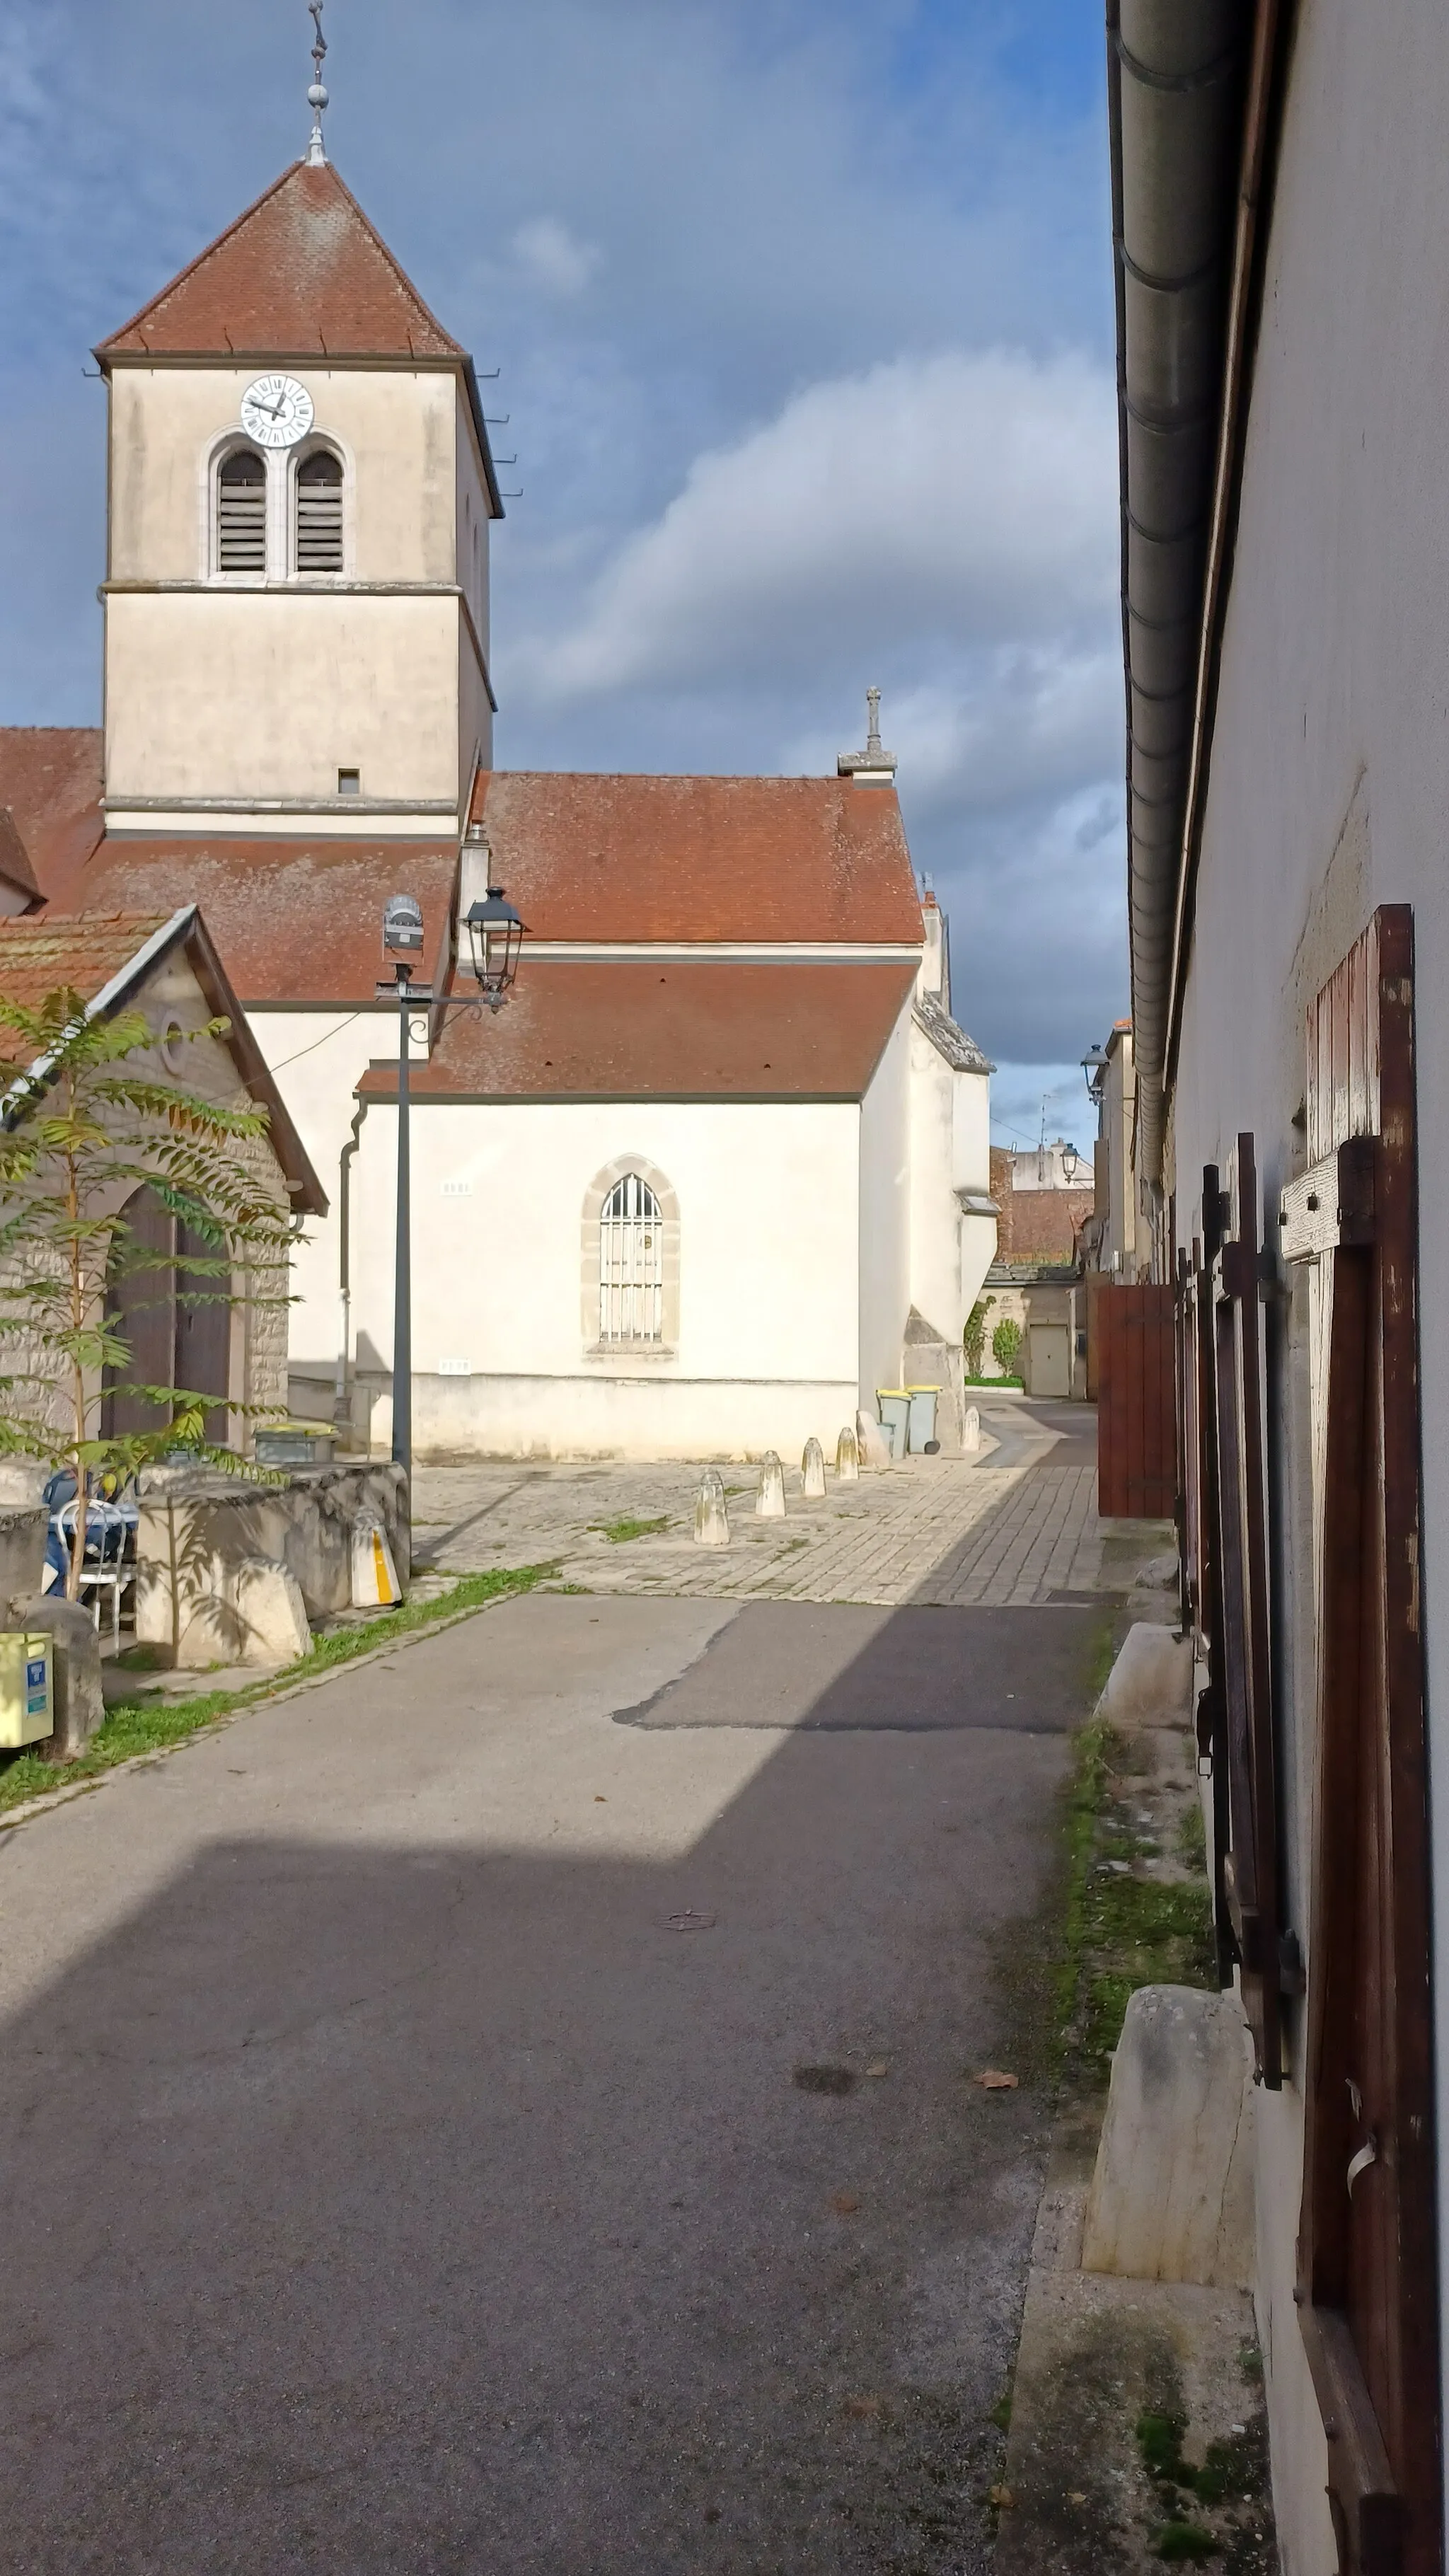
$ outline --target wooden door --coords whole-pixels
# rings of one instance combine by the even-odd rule
[[[116,1325],[129,1351],[128,1365],[111,1373],[101,1409],[103,1437],[121,1437],[164,1430],[172,1416],[167,1404],[125,1391],[128,1387],[177,1388],[225,1399],[229,1392],[230,1328],[229,1280],[191,1273],[187,1262],[216,1258],[216,1247],[178,1219],[152,1189],[143,1187],[126,1204],[106,1306],[107,1319]],[[226,1433],[224,1400],[206,1419],[206,1438],[219,1443]]]
[[[1104,1517],[1174,1519],[1178,1496],[1177,1413],[1174,1325],[1175,1292],[1171,1285],[1102,1285],[1094,1300],[1097,1352],[1099,1513]]]
[[[1283,1194],[1283,1257],[1309,1266],[1318,1649],[1316,1696],[1317,1805],[1309,1956],[1303,2195],[1298,2255],[1300,2318],[1328,2441],[1330,2494],[1344,2569],[1370,2576],[1429,2576],[1441,2566],[1441,2482],[1425,1700],[1420,1612],[1420,1468],[1412,912],[1384,907],[1334,973],[1308,1015],[1308,1171]]]

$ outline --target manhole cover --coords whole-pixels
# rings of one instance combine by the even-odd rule
[[[691,1932],[714,1928],[717,1918],[712,1914],[686,1909],[670,1914],[667,1918],[667,1927],[678,1932]]]

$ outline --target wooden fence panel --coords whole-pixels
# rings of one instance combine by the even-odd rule
[[[1104,1518],[1174,1519],[1179,1491],[1175,1346],[1175,1292],[1173,1286],[1103,1284],[1096,1295],[1098,1416],[1099,1511]]]

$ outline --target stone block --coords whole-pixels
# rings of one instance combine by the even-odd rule
[[[786,1504],[783,1471],[778,1454],[768,1450],[762,1462],[759,1488],[755,1508],[756,1515],[762,1518],[786,1518]]]
[[[407,1474],[395,1464],[371,1463],[294,1470],[272,1482],[252,1482],[190,1467],[146,1471],[141,1480],[136,1623],[137,1639],[161,1645],[178,1667],[193,1667],[238,1660],[244,1635],[238,1621],[236,1589],[240,1568],[254,1558],[283,1563],[298,1586],[309,1620],[334,1615],[353,1606],[353,1527],[362,1518],[382,1529],[402,1591],[410,1576],[410,1523]]]
[[[856,1437],[859,1461],[862,1468],[882,1472],[892,1464],[889,1444],[880,1422],[862,1409],[856,1416]]]
[[[1103,1694],[1103,1711],[1114,1723],[1128,1726],[1185,1724],[1188,1718],[1192,1677],[1191,1641],[1178,1639],[1168,1627],[1140,1621],[1131,1627],[1113,1666]]]
[[[242,1662],[269,1665],[288,1663],[310,1651],[311,1633],[303,1596],[294,1576],[280,1560],[257,1557],[244,1561],[235,1576],[235,1611]]]
[[[838,1482],[858,1482],[860,1471],[860,1455],[856,1432],[853,1426],[848,1425],[843,1427],[838,1437],[835,1470]]]
[[[1177,1986],[1146,1986],[1132,1994],[1113,2063],[1107,2110],[1086,2211],[1082,2269],[1138,2279],[1245,2289],[1253,2281],[1254,2229],[1251,2068],[1238,1997]]]
[[[812,1435],[806,1443],[802,1459],[803,1490],[806,1499],[824,1499],[827,1490],[824,1455],[820,1442]]]
[[[728,1548],[731,1536],[723,1481],[717,1469],[707,1468],[702,1475],[696,1496],[693,1534],[695,1543],[708,1547]]]
[[[981,1428],[979,1408],[973,1404],[966,1407],[962,1437],[963,1453],[972,1454],[979,1452],[981,1444]]]
[[[100,1642],[90,1610],[55,1593],[36,1592],[10,1599],[9,1615],[12,1625],[53,1637],[53,1677],[54,1733],[34,1747],[43,1758],[60,1764],[78,1758],[105,1718]]]

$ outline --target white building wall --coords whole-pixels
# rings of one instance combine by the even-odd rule
[[[946,1343],[959,1343],[962,1325],[961,1211],[953,1189],[956,1154],[955,1085],[961,1079],[913,1019],[909,1031],[909,1302]]]
[[[911,1013],[907,1002],[859,1108],[859,1215],[857,1253],[860,1287],[858,1365],[859,1405],[874,1415],[877,1388],[900,1385],[904,1333],[910,1303],[911,1213]]]
[[[855,1410],[858,1337],[858,1112],[852,1104],[605,1103],[417,1104],[412,1123],[414,1282],[414,1437],[418,1454],[705,1456],[798,1455],[811,1432],[829,1442]],[[599,1172],[626,1156],[664,1173],[679,1199],[680,1329],[673,1356],[590,1354],[579,1280],[584,1198]],[[375,1104],[364,1122],[353,1200],[354,1365],[374,1397],[369,1426],[374,1443],[389,1438],[396,1111]]]
[[[1449,227],[1449,57],[1440,9],[1420,0],[1388,14],[1323,0],[1299,16],[1292,62],[1226,627],[1171,1143],[1179,1243],[1199,1227],[1202,1166],[1223,1161],[1240,1127],[1254,1131],[1265,1205],[1301,1162],[1305,1008],[1379,903],[1410,902],[1415,910],[1422,1312],[1424,1583],[1434,1858],[1441,2193],[1449,2178],[1449,1509],[1449,1343],[1440,1321],[1440,1285],[1449,1273],[1445,1103],[1449,1100],[1449,724],[1449,480],[1444,469],[1449,341],[1438,322],[1438,275]],[[1286,2576],[1314,2576],[1337,2563],[1324,2494],[1327,2458],[1291,2293],[1303,2147],[1299,2056],[1281,2095],[1258,2093],[1260,2308],[1273,2436],[1278,2530]],[[1283,1708],[1288,1920],[1307,1942],[1312,1779],[1311,1530],[1301,1463],[1307,1297],[1298,1280],[1283,1323],[1288,1355],[1269,1428],[1280,1453],[1287,1448]],[[1441,2201],[1440,2242],[1449,2244],[1449,2191]]]

